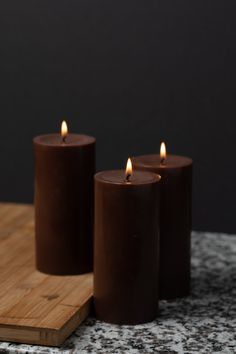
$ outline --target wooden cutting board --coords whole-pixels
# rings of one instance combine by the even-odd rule
[[[92,274],[88,274],[77,276],[50,276],[39,272],[35,270],[34,237],[33,207],[28,205],[4,204],[0,204],[0,319],[0,340],[42,345],[55,346],[59,346],[76,328],[88,315],[90,311],[93,291],[93,278]]]

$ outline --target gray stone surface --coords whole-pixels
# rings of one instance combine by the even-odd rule
[[[82,324],[61,348],[53,348],[5,343],[0,343],[0,353],[29,353],[52,354],[61,353],[70,354],[79,353],[83,354],[92,353],[115,353],[119,354],[154,353],[167,354],[178,353],[195,354],[208,353],[215,354],[222,353],[227,354],[236,353],[236,236],[222,234],[200,233],[194,232],[192,239],[192,295],[188,298],[171,301],[160,301],[160,317],[154,322],[143,325],[133,326],[118,326],[105,324],[90,318]]]

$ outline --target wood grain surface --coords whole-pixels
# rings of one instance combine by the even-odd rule
[[[0,319],[0,340],[5,341],[54,346],[59,346],[75,329],[88,315],[90,311],[93,292],[93,278],[92,273],[78,276],[53,276],[41,273],[35,269],[34,236],[33,207],[29,205],[5,204],[0,202]]]

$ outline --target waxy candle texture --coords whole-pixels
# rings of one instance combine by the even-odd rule
[[[167,299],[186,296],[190,294],[190,270],[191,248],[191,228],[192,206],[191,198],[192,196],[192,159],[180,156],[168,155],[164,162],[160,155],[146,155],[132,158],[133,167],[138,170],[151,171],[161,175],[160,221],[160,299]]]
[[[34,141],[35,165],[35,204],[36,250],[36,263],[37,269],[48,274],[63,275],[69,275],[85,273],[92,271],[93,255],[93,200],[94,196],[93,177],[95,170],[95,139],[90,136],[70,134],[63,138],[58,134],[52,134],[35,137]]]
[[[96,315],[99,319],[110,323],[123,324],[136,324],[151,321],[157,316],[158,308],[158,284],[159,242],[159,182],[160,176],[146,172],[135,172],[129,176],[129,182],[125,181],[125,171],[105,171],[95,175],[95,234],[94,257],[94,298]]]

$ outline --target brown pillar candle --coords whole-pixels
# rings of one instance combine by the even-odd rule
[[[85,273],[92,271],[93,253],[93,177],[95,170],[95,138],[84,135],[68,134],[65,122],[62,123],[62,134],[56,134],[44,135],[34,138],[35,166],[35,210],[36,244],[36,266],[38,270],[49,274],[60,275],[69,275]]]
[[[158,284],[156,280],[158,278],[159,236],[159,183],[160,176],[147,172],[131,172],[131,166],[128,165],[126,175],[124,171],[105,171],[95,175],[95,235],[94,258],[94,295],[95,309],[98,319],[111,323],[120,324],[137,324],[151,321],[157,316],[158,308]]]
[[[133,166],[135,170],[151,171],[160,174],[162,178],[161,183],[160,226],[160,299],[170,299],[187,296],[190,292],[190,264],[191,246],[190,242],[191,238],[191,219],[192,213],[191,206],[192,184],[192,160],[188,157],[169,155],[166,157],[165,145],[161,144],[161,155],[149,155],[136,157],[132,158]]]

